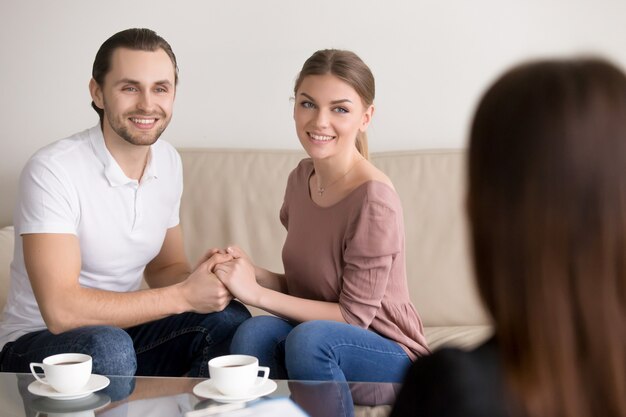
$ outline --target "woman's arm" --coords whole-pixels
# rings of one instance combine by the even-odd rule
[[[284,274],[276,273],[260,267],[256,266],[250,257],[239,247],[235,245],[230,245],[224,251],[235,259],[240,258],[246,259],[250,264],[254,266],[254,274],[258,283],[262,286],[269,289],[283,293],[287,293],[287,287]]]
[[[341,322],[346,322],[342,314],[338,303],[319,301],[301,298],[278,292],[264,288],[260,293],[258,301],[255,306],[276,315],[298,322],[303,322],[313,320],[329,320]]]
[[[234,261],[217,264],[214,268],[214,273],[224,284],[234,296],[244,303],[262,309],[278,316],[299,322],[303,322],[311,320],[329,320],[345,322],[338,303],[311,300],[292,296],[261,285],[256,275],[257,269],[246,257],[235,257]],[[275,279],[280,276],[264,270],[268,274],[262,278]]]
[[[267,289],[273,290],[282,293],[287,293],[287,288],[284,274],[280,274],[255,266],[255,274],[257,282],[263,287]]]
[[[211,258],[214,254],[218,253],[232,256],[232,258],[242,258],[247,260],[254,268],[254,276],[256,277],[256,281],[262,286],[269,289],[280,292],[285,293],[287,292],[287,288],[284,274],[276,273],[260,267],[256,266],[249,256],[239,247],[235,245],[231,245],[224,249],[218,248],[211,248],[199,259],[194,269],[199,265]]]

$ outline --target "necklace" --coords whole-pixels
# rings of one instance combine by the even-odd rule
[[[324,192],[329,188],[345,177],[355,166],[364,160],[366,159],[362,157],[361,159],[354,163],[352,165],[346,172],[336,179],[330,183],[325,186],[326,187],[319,185],[318,186],[317,192],[320,197],[323,197]]]

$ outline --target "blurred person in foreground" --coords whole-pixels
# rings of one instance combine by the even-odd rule
[[[472,125],[469,148],[467,213],[469,218],[475,273],[480,294],[494,321],[495,336],[474,350],[443,349],[416,362],[407,375],[391,416],[526,416],[608,417],[626,416],[626,75],[612,64],[601,59],[580,58],[569,60],[546,60],[523,64],[508,71],[488,90],[479,105]]]

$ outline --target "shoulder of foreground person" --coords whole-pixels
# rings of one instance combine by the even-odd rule
[[[406,376],[390,417],[419,416],[457,417],[506,417],[501,370],[495,343],[491,340],[472,351],[465,351],[454,348],[444,348],[430,355],[418,358],[412,366]]]

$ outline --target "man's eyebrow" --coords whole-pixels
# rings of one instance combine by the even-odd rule
[[[138,85],[140,84],[139,81],[127,78],[124,78],[119,80],[115,83],[116,85],[123,84],[129,84]]]
[[[127,78],[119,79],[116,83],[116,85],[122,84],[126,84],[139,85],[142,83],[137,80],[135,80]],[[171,86],[172,84],[170,80],[166,79],[162,80],[160,80],[153,83],[156,85],[164,85]]]
[[[338,104],[348,102],[348,103],[352,103],[352,101],[348,99],[338,99],[340,100],[335,100],[331,101],[331,104]],[[315,102],[315,99],[306,93],[299,93],[303,96],[304,96],[313,102]]]

